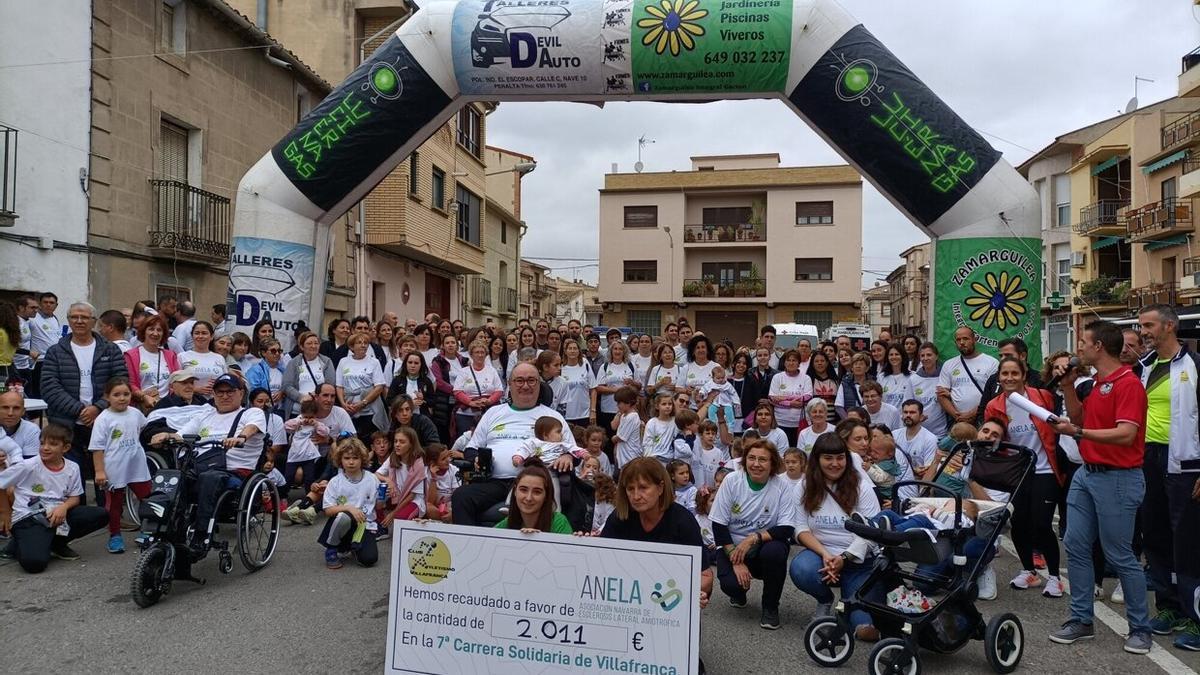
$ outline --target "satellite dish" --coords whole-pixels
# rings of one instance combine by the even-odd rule
[[[1138,99],[1136,95],[1130,99],[1125,108],[1124,113],[1130,113],[1134,111],[1138,108]]]
[[[639,161],[637,161],[634,165],[635,172],[640,173],[643,171],[644,166],[643,162]]]

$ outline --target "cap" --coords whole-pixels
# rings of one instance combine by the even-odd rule
[[[197,378],[194,372],[191,368],[185,368],[171,373],[169,380],[171,384],[182,382],[188,380],[193,380]]]
[[[241,389],[243,388],[241,379],[232,374],[227,373],[220,376],[214,380],[212,385],[214,390],[221,385],[227,385],[235,389]]]

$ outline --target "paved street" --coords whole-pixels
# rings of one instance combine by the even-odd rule
[[[40,576],[24,575],[12,561],[0,561],[0,643],[4,644],[3,672],[129,672],[133,670],[190,672],[232,670],[241,673],[307,672],[379,673],[384,659],[390,541],[375,569],[325,570],[315,541],[317,528],[285,527],[275,559],[267,569],[251,577],[236,563],[232,575],[218,575],[215,558],[197,566],[197,573],[209,579],[208,585],[178,584],[174,593],[152,609],[140,610],[129,600],[129,573],[135,559],[133,552],[118,556],[104,553],[104,538],[94,535],[76,544],[84,559],[71,563],[56,561]],[[1097,640],[1067,648],[1051,644],[1044,636],[1065,617],[1066,602],[1001,588],[999,601],[982,604],[986,615],[1013,610],[1024,622],[1028,643],[1021,671],[1035,673],[1188,673],[1200,668],[1200,654],[1176,651],[1162,637],[1153,658],[1124,654],[1117,633],[1097,622]],[[731,608],[720,594],[704,615],[702,653],[712,674],[815,672],[798,639],[814,604],[788,584],[784,599],[782,631],[770,632],[759,629],[756,597],[744,611]],[[980,643],[972,643],[955,656],[922,655],[926,673],[989,672]],[[870,645],[860,645],[844,672],[863,672]],[[1015,559],[1007,553],[998,558],[1000,577],[1004,582],[1015,573]],[[1100,611],[1111,619],[1120,615],[1123,606],[1115,605],[1116,613]]]

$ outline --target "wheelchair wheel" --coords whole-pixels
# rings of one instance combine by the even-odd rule
[[[280,515],[280,499],[276,486],[263,475],[256,473],[249,478],[241,494],[237,520],[238,551],[242,562],[248,571],[254,572],[266,566],[269,562],[277,545]]]
[[[141,523],[139,514],[140,500],[132,490],[127,488],[125,491],[125,515],[128,520],[139,528],[141,527]],[[147,465],[152,478],[160,469],[169,467],[166,462],[158,453],[149,450],[146,454]]]
[[[868,674],[873,675],[919,675],[921,668],[920,661],[917,653],[905,640],[898,638],[888,638],[879,642],[874,648],[868,658]]]
[[[814,618],[807,626],[804,633],[804,647],[809,657],[818,665],[822,667],[833,668],[841,666],[849,660],[854,652],[855,640],[852,632],[846,630],[836,617],[828,616]]]
[[[164,567],[167,559],[166,544],[160,542],[150,547],[141,553],[133,569],[131,581],[131,591],[132,599],[139,608],[146,608],[156,604],[163,595],[170,591],[171,580],[163,578]]]
[[[990,620],[986,628],[984,641],[986,658],[989,664],[996,673],[1004,674],[1013,672],[1017,667],[1022,657],[1024,642],[1023,627],[1018,617],[1011,613],[1006,613],[994,617]]]

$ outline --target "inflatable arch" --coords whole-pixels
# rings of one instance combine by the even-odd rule
[[[315,329],[321,325],[330,242],[330,223],[345,213],[467,102],[553,100],[588,102],[630,100],[702,102],[723,99],[780,98],[933,240],[931,324],[944,357],[954,355],[952,334],[957,325],[971,325],[987,347],[1012,334],[1026,338],[1036,359],[1039,348],[1041,277],[1040,207],[1035,191],[996,151],[860,24],[832,0],[459,0],[433,3],[418,11],[245,174],[238,187],[230,275],[230,297],[237,325],[248,327],[269,314],[280,327],[302,319]]]

